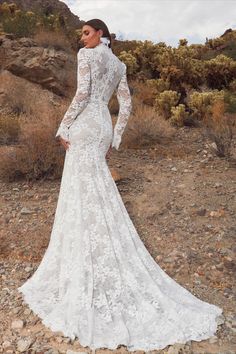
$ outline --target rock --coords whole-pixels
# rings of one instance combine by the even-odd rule
[[[55,349],[51,349],[47,350],[44,354],[59,354],[59,351]]]
[[[34,269],[31,267],[27,266],[25,269],[26,272],[30,272]]]
[[[21,329],[23,328],[25,323],[23,322],[25,321],[19,320],[14,320],[11,324],[11,328],[14,329]]]
[[[3,349],[8,350],[9,349],[13,349],[12,343],[10,341],[6,340],[2,343],[2,345]]]
[[[25,215],[33,213],[33,211],[32,211],[26,207],[23,207],[20,212],[20,214]]]
[[[215,142],[211,142],[213,143],[209,144],[209,147],[214,151],[218,151],[218,148]]]
[[[21,307],[16,307],[18,308],[14,308],[12,311],[12,313],[16,315],[21,311]]]
[[[177,344],[175,344],[168,349],[167,354],[179,354],[183,352],[185,345],[186,344],[175,343]]]
[[[28,308],[27,307],[24,311],[24,314],[27,316],[31,314],[32,312],[32,310]]]
[[[29,349],[29,348],[33,342],[34,341],[30,338],[26,338],[24,339],[20,339],[17,343],[17,350],[22,353],[23,352],[24,352]]]
[[[167,263],[171,263],[175,261],[175,257],[168,257],[164,259],[164,262]]]
[[[13,74],[22,78],[24,78],[31,82],[39,84],[44,88],[48,89],[59,95],[65,95],[65,77],[64,75],[66,71],[71,70],[71,67],[75,61],[75,55],[71,54],[71,56],[63,51],[58,51],[53,48],[43,48],[37,45],[32,39],[26,38],[12,40],[5,38],[7,37],[0,36],[2,43],[1,49],[8,60],[3,60],[2,69],[9,71]]]
[[[218,209],[220,210],[211,211],[209,215],[212,217],[220,217],[225,215],[225,213],[224,209]]]
[[[206,209],[204,208],[200,208],[200,209],[196,211],[196,214],[200,216],[205,216],[206,212]]]
[[[212,344],[216,343],[218,340],[217,336],[213,336],[209,338],[209,343]]]

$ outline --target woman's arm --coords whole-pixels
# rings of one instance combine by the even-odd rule
[[[78,53],[77,58],[78,63],[77,72],[77,88],[76,93],[71,103],[60,124],[57,132],[55,138],[59,136],[68,141],[68,136],[69,128],[78,115],[83,111],[87,104],[90,93],[90,85],[91,81],[90,70],[90,50],[86,48],[81,48]]]
[[[112,143],[112,147],[115,147],[117,151],[121,142],[122,135],[127,124],[132,108],[132,104],[130,92],[127,81],[127,68],[125,64],[123,65],[125,65],[123,74],[117,89],[117,97],[119,104],[119,111],[117,121],[114,128],[114,131]]]

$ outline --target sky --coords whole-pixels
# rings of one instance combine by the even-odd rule
[[[115,33],[117,39],[132,40],[149,40],[155,43],[162,42],[175,47],[178,45],[179,39],[186,38],[189,44],[195,43],[204,44],[207,36],[208,39],[217,37],[224,33],[226,29],[231,28],[236,30],[236,0],[63,0],[69,7],[73,13],[80,17],[80,20],[86,21],[94,18],[98,18],[104,21],[108,27],[110,33]]]

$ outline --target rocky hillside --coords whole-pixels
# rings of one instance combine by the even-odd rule
[[[80,20],[80,18],[72,13],[69,8],[64,2],[57,0],[13,0],[15,1],[9,0],[0,0],[0,4],[3,4],[5,2],[9,3],[9,4],[14,2],[17,6],[20,9],[24,11],[33,11],[37,13],[41,13],[47,15],[47,16],[51,14],[58,14],[63,15],[64,18],[66,18],[68,24],[73,28],[80,28],[82,24],[83,21]]]
[[[0,38],[0,52],[1,60],[0,69],[9,71],[16,76],[26,79],[31,82],[39,84],[42,88],[47,89],[55,93],[55,94],[64,96],[68,90],[69,81],[73,80],[74,75],[70,76],[70,71],[76,66],[75,59],[75,55],[71,53],[67,53],[62,50],[57,50],[51,47],[45,48],[41,46],[35,41],[33,39],[27,38],[14,39],[14,37],[10,35],[2,35]]]

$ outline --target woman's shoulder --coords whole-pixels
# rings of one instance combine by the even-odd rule
[[[89,48],[83,47],[79,49],[77,53],[77,55],[89,55],[92,51],[90,50],[94,48]]]
[[[125,72],[127,68],[126,64],[117,57],[121,71],[123,74]]]

